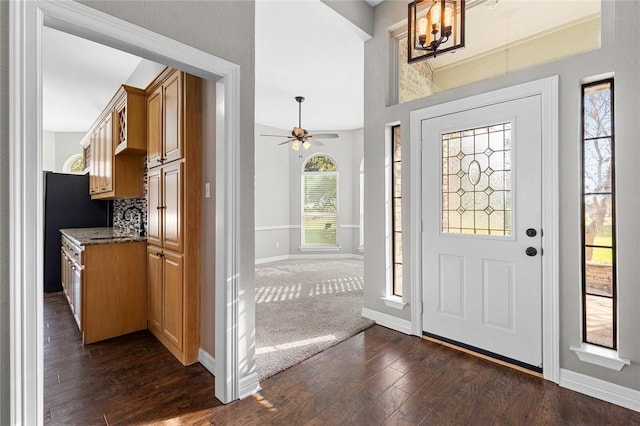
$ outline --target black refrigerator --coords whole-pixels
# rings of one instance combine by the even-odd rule
[[[44,292],[49,293],[62,291],[61,278],[61,241],[60,229],[71,228],[106,227],[112,226],[112,202],[104,200],[91,200],[89,193],[89,175],[68,174],[45,171],[44,176]]]

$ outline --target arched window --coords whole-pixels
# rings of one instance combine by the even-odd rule
[[[316,154],[307,159],[303,166],[302,179],[302,246],[334,246],[338,245],[337,232],[338,200],[338,173],[335,161],[327,155],[321,154]]]
[[[80,152],[80,154],[73,154],[64,162],[63,167],[63,172],[70,173],[83,173],[84,169],[84,163],[83,156]]]

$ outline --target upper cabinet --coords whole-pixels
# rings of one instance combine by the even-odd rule
[[[145,122],[146,96],[144,90],[124,85],[122,85],[116,96],[116,102],[114,110],[114,127],[117,134],[115,152],[116,155],[123,154],[146,155],[146,129]]]
[[[90,192],[92,199],[108,199],[139,198],[144,196],[143,185],[144,162],[143,157],[146,152],[146,96],[143,90],[123,85],[88,132],[83,141],[84,150],[90,176]]]
[[[147,168],[152,168],[184,158],[185,142],[190,139],[186,136],[194,130],[189,128],[189,120],[185,120],[184,114],[188,111],[200,107],[196,105],[191,105],[197,98],[191,95],[194,90],[195,78],[188,74],[170,69],[166,69],[148,89],[147,108]]]

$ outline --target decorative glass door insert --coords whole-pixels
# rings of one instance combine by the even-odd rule
[[[476,234],[502,236],[510,236],[512,220],[511,131],[511,123],[505,123],[442,134],[442,232],[453,234]]]

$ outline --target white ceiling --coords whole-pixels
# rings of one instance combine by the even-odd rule
[[[55,132],[85,132],[106,106],[121,84],[125,83],[141,61],[141,58],[83,39],[45,27],[42,34],[43,42],[43,130]]]
[[[361,128],[363,124],[363,103],[364,41],[353,25],[319,0],[278,1],[258,0],[256,4],[256,32],[255,55],[256,62],[255,109],[255,122],[283,129],[291,129],[298,121],[298,105],[294,99],[295,96],[303,96],[307,99],[302,105],[302,127],[312,130],[348,130]]]

